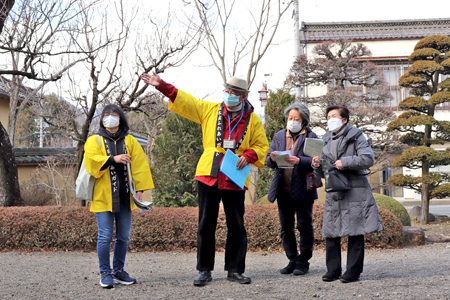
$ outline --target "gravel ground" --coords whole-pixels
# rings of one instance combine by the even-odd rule
[[[311,262],[310,273],[305,276],[281,275],[278,270],[288,262],[283,252],[269,253],[262,252],[248,253],[246,274],[252,278],[252,284],[242,285],[226,280],[226,273],[223,269],[224,254],[219,252],[216,257],[216,269],[213,273],[213,281],[204,287],[193,287],[193,280],[197,272],[195,268],[196,254],[175,252],[157,253],[128,253],[126,268],[130,275],[138,279],[138,283],[130,286],[117,285],[114,289],[103,289],[99,285],[98,263],[96,253],[70,252],[45,252],[35,253],[13,252],[1,252],[0,299],[319,299],[450,299],[450,243],[438,243],[422,246],[391,250],[366,250],[365,269],[360,282],[345,284],[338,281],[328,283],[321,280],[321,276],[325,273],[325,251],[315,251]]]

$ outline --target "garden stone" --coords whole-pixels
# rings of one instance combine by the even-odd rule
[[[421,210],[421,206],[414,206],[409,212],[409,213],[411,220],[413,220],[417,222],[420,220]],[[428,221],[430,222],[434,222],[436,219],[434,215],[430,213],[428,215]]]
[[[403,227],[404,233],[404,244],[407,246],[415,246],[424,245],[425,243],[425,235],[424,231],[421,227],[405,226]]]

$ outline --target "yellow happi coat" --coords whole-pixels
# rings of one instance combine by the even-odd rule
[[[221,104],[198,100],[193,96],[182,91],[178,90],[177,96],[174,102],[170,102],[169,106],[169,110],[178,114],[201,125],[202,127],[203,145],[204,151],[198,163],[196,171],[196,176],[210,176],[215,153],[218,152],[225,154],[226,150],[220,146],[216,146],[216,132],[218,116],[218,112]],[[253,111],[249,116],[250,120],[245,138],[236,152],[238,156],[244,153],[246,150],[251,149],[257,153],[258,160],[254,162],[254,165],[260,168],[264,166],[266,154],[269,148],[268,142],[261,120]],[[249,176],[246,181],[245,186],[248,188]]]
[[[102,146],[100,150],[98,140],[98,136],[95,135],[88,138],[85,145],[84,163],[87,172],[96,178],[93,199],[91,204],[90,211],[95,213],[97,212],[112,211],[112,195],[111,186],[110,169],[99,170],[108,161],[109,157],[107,154],[103,139],[100,135]],[[127,152],[131,157],[131,169],[136,191],[143,191],[153,188],[154,184],[148,162],[142,147],[136,139],[131,135],[125,136],[125,144]],[[130,207],[132,211],[137,209],[132,199],[130,194]]]

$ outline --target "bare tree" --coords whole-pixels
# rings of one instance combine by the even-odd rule
[[[146,113],[132,112],[128,113],[128,121],[130,126],[130,130],[138,134],[142,135],[147,136],[147,144],[144,150],[151,163],[153,160],[152,153],[151,151],[154,144],[154,140],[158,133],[161,129],[162,124],[168,112],[168,107],[167,102],[164,98],[164,96],[160,93],[155,94],[151,93],[147,96],[151,99],[145,102],[147,104],[141,105],[141,110]]]
[[[76,43],[81,51],[79,55],[84,57],[83,68],[72,69],[66,73],[66,78],[70,83],[70,87],[67,91],[71,100],[76,102],[79,109],[78,114],[75,118],[69,118],[46,115],[44,120],[52,126],[63,128],[72,133],[73,137],[77,144],[76,171],[80,167],[83,157],[85,141],[93,131],[92,125],[100,108],[109,103],[116,103],[127,112],[145,113],[149,132],[153,131],[151,123],[156,122],[165,116],[167,109],[151,109],[162,101],[154,92],[147,92],[148,85],[142,83],[140,77],[142,73],[153,70],[160,73],[169,68],[176,67],[183,63],[196,48],[198,43],[198,34],[182,35],[178,32],[173,32],[171,26],[172,17],[170,14],[161,22],[148,15],[143,20],[138,13],[137,8],[125,11],[122,1],[114,1],[114,14],[98,11],[99,16],[97,20],[95,30],[88,17],[84,17],[83,35],[85,39]],[[141,28],[144,23],[146,28]]]
[[[16,165],[14,157],[12,145],[11,145],[6,131],[0,121],[0,145],[1,143],[0,152],[0,206],[8,206],[23,205],[23,200],[20,195],[20,192],[18,180],[18,174]]]
[[[52,196],[53,201],[52,205],[62,206],[73,205],[75,204],[75,189],[74,170],[72,162],[72,155],[68,154],[62,154],[48,157],[45,163],[39,165],[34,175],[38,179],[39,185],[44,187],[47,193]]]
[[[386,84],[383,77],[376,65],[365,59],[371,55],[370,50],[362,43],[352,44],[350,40],[340,39],[335,41],[322,43],[316,46],[313,50],[314,57],[309,58],[305,55],[298,57],[292,67],[288,82],[294,86],[312,86],[324,85],[328,87],[328,93],[318,97],[305,97],[300,100],[310,104],[313,110],[317,110],[320,114],[312,114],[311,126],[321,128],[327,132],[327,126],[325,108],[331,105],[345,105],[351,110],[351,124],[363,130],[373,147],[377,149],[377,162],[382,170],[389,162],[388,155],[392,150],[396,150],[398,145],[398,135],[386,131],[386,126],[391,120],[395,119],[395,115],[387,105],[392,96],[382,87]],[[359,92],[353,92],[347,87],[362,88]]]
[[[1,0],[0,3],[0,33],[2,32],[4,24],[5,21],[8,16],[9,13],[13,6],[14,6],[15,0]]]
[[[219,0],[207,1],[195,0],[194,3],[200,21],[198,25],[202,30],[206,38],[206,43],[202,43],[202,46],[210,56],[212,63],[221,75],[225,84],[228,77],[236,75],[238,67],[244,63],[248,63],[246,74],[247,81],[250,87],[253,82],[257,73],[257,69],[260,62],[273,42],[283,16],[286,13],[293,2],[293,0],[284,1],[280,0],[264,0],[258,2],[259,8],[259,14],[254,14],[252,10],[247,7],[247,12],[243,15],[237,17],[239,21],[233,21],[232,14],[237,14],[236,6],[241,2],[234,0]],[[252,24],[251,29],[244,29],[238,25],[244,20],[251,20]]]
[[[10,142],[8,134],[1,122],[0,123],[0,199],[0,206],[24,205],[23,200],[20,195],[17,167],[15,161],[12,145]],[[14,5],[14,0],[2,0],[0,3],[0,34],[3,32],[4,23],[8,16],[10,11]]]
[[[16,119],[18,115],[38,94],[47,83],[61,79],[61,75],[83,59],[69,55],[78,53],[75,47],[80,25],[79,21],[81,16],[90,12],[97,1],[90,2],[86,5],[84,1],[46,0],[22,0],[11,10],[0,37],[0,55],[7,66],[0,74],[11,75],[11,80],[2,80],[9,93],[10,99],[8,126],[9,137],[12,144],[14,140]],[[24,88],[25,84],[38,83],[34,88]]]
[[[191,22],[182,27],[174,25],[176,18],[170,11],[163,17],[157,17],[150,14],[146,15],[145,20],[135,31],[144,33],[136,37],[135,49],[136,60],[129,76],[133,80],[121,85],[120,91],[115,100],[124,110],[134,111],[146,113],[147,112],[140,107],[153,102],[157,104],[158,100],[154,100],[155,96],[159,98],[155,92],[146,93],[148,85],[141,82],[140,75],[143,73],[148,73],[153,70],[157,73],[163,73],[166,69],[178,67],[182,65],[198,47],[201,39],[200,30]],[[181,33],[182,29],[186,32]]]

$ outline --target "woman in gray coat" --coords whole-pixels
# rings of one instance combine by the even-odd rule
[[[349,126],[349,110],[343,106],[330,106],[326,109],[329,131],[323,136],[324,146],[320,159],[314,156],[312,164],[317,174],[327,180],[329,169],[335,169],[346,174],[351,188],[345,191],[327,192],[324,209],[322,234],[326,239],[326,259],[327,273],[322,277],[323,281],[332,281],[339,279],[345,283],[358,281],[363,270],[364,252],[364,235],[382,230],[379,212],[366,175],[366,170],[374,164],[374,154],[371,148],[360,129]],[[341,277],[341,237],[348,236],[347,270]]]

